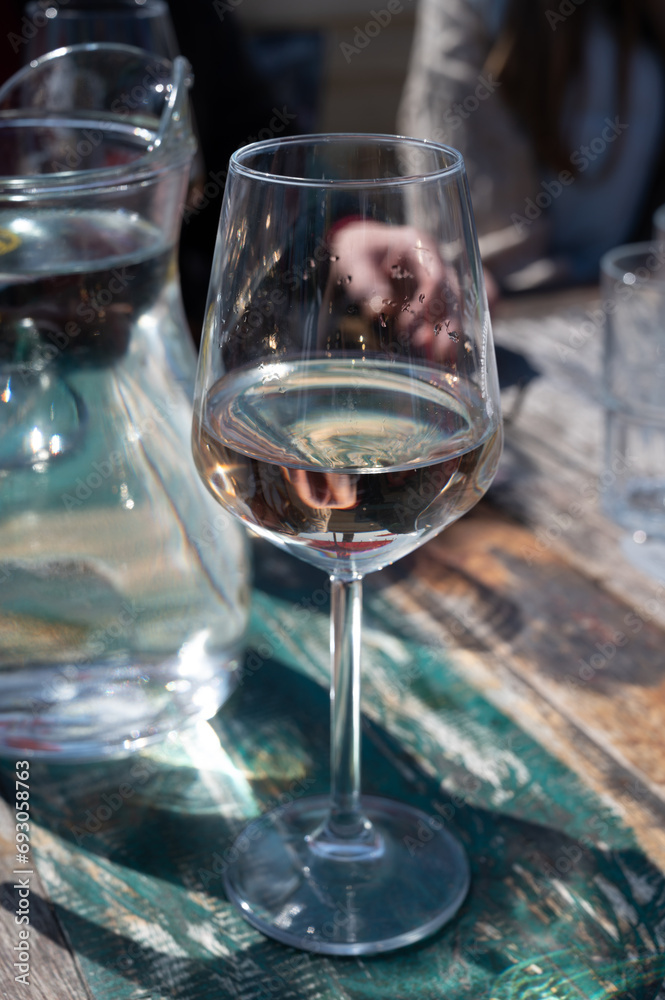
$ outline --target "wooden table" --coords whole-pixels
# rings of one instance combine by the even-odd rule
[[[14,813],[0,800],[2,904],[0,911],[0,997],[58,1000],[224,1000],[340,1000],[383,997],[393,1000],[605,1000],[665,998],[665,564],[646,574],[633,564],[636,550],[602,514],[599,481],[602,422],[598,376],[602,337],[592,291],[502,303],[494,325],[498,343],[524,354],[538,373],[517,401],[514,387],[506,390],[507,440],[503,465],[487,501],[440,537],[366,585],[364,774],[366,791],[403,799],[448,822],[470,854],[473,881],[469,897],[455,920],[429,940],[384,958],[336,960],[300,953],[266,940],[243,922],[224,897],[220,873],[230,840],[247,819],[286,797],[327,789],[327,596],[323,577],[266,545],[257,545],[251,640],[254,667],[216,719],[127,761],[72,767],[31,762],[31,875],[16,875]],[[30,986],[14,982],[16,879],[29,879]],[[3,769],[4,795],[13,801],[13,761]]]

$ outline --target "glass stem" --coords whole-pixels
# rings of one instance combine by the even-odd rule
[[[360,810],[360,745],[361,731],[360,708],[360,674],[362,599],[362,579],[346,580],[331,576],[331,619],[330,638],[332,669],[331,690],[331,813],[328,822],[328,833],[339,839],[357,839],[367,824]]]

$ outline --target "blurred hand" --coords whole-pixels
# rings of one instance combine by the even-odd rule
[[[308,507],[316,510],[331,509],[349,509],[355,506],[357,499],[357,476],[342,473],[338,474],[310,472],[304,470],[283,468],[284,477],[290,483],[299,499]]]
[[[332,235],[330,246],[331,273],[329,283],[331,295],[335,294],[336,286],[342,286],[347,298],[360,307],[362,314],[396,330],[400,344],[423,349],[426,355],[441,358],[449,349],[449,337],[437,335],[450,331],[458,316],[459,291],[454,272],[446,267],[433,240],[413,226],[392,226],[378,222],[351,219]]]

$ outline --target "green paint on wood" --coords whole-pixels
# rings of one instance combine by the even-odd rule
[[[76,952],[95,1000],[226,1000],[314,999],[468,1000],[601,1000],[607,996],[649,1000],[658,991],[653,983],[665,975],[661,960],[665,881],[639,851],[629,830],[572,773],[462,680],[440,651],[405,636],[398,615],[378,592],[367,593],[364,697],[368,717],[363,742],[365,790],[406,800],[448,824],[469,851],[474,882],[459,916],[433,938],[390,956],[362,960],[333,960],[296,952],[267,940],[247,926],[225,900],[221,877],[229,844],[246,820],[290,796],[325,792],[328,786],[328,628],[325,592],[317,577],[306,590],[286,578],[280,597],[256,590],[250,653],[238,690],[214,721],[126,761],[71,767],[33,763],[31,778],[37,864],[67,938]]]

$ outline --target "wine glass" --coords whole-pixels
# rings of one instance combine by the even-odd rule
[[[218,501],[260,535],[331,575],[331,795],[301,799],[253,821],[241,835],[225,878],[228,895],[251,925],[288,946],[337,955],[371,954],[405,946],[435,931],[455,913],[467,893],[470,871],[462,848],[446,828],[405,803],[360,795],[360,670],[362,578],[414,550],[472,507],[488,488],[500,457],[501,429],[497,377],[487,303],[463,161],[455,150],[432,143],[392,136],[338,134],[271,140],[246,146],[231,157],[211,279],[194,408],[193,447],[198,471]]]

